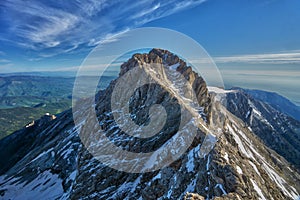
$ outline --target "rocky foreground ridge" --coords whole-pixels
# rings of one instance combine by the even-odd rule
[[[101,163],[90,154],[82,143],[79,137],[80,131],[84,126],[84,121],[78,126],[73,125],[72,110],[67,110],[52,120],[41,126],[34,125],[19,131],[7,137],[0,141],[0,155],[8,163],[5,168],[1,167],[0,186],[0,199],[136,199],[272,199],[276,200],[289,199],[297,199],[300,192],[300,176],[293,166],[263,143],[253,131],[246,120],[233,112],[229,112],[217,96],[209,93],[205,81],[177,56],[165,50],[153,49],[147,54],[136,54],[121,66],[119,79],[132,68],[139,67],[144,63],[157,63],[181,73],[192,85],[198,100],[201,127],[198,131],[193,143],[181,157],[170,165],[154,172],[140,173],[128,173],[115,170]],[[157,136],[142,140],[130,137],[120,131],[115,125],[110,105],[111,95],[117,80],[114,80],[107,89],[96,94],[96,105],[85,105],[95,107],[99,123],[105,131],[106,136],[120,146],[129,151],[140,152],[153,151],[173,137],[178,129],[177,125],[180,119],[180,102],[173,93],[156,85],[147,85],[136,90],[129,104],[130,111],[136,124],[142,125],[148,123],[149,105],[162,104],[167,108],[168,117],[165,125]],[[217,128],[220,134],[217,142],[212,151],[203,158],[199,157],[199,152],[207,131]],[[148,73],[158,73],[162,78],[167,71],[162,68],[157,72],[146,69]],[[85,120],[90,120],[87,114]],[[105,145],[99,141],[98,145]],[[86,112],[83,106],[82,113]]]

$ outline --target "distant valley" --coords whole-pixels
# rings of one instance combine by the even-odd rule
[[[44,76],[43,74],[39,75],[25,74],[14,74],[10,75],[1,75],[0,78],[0,139],[23,127],[34,120],[38,119],[46,113],[57,114],[70,108],[72,104],[72,92],[75,79],[74,77]],[[97,89],[104,88],[106,83],[107,83],[114,77],[104,77]],[[83,77],[87,84],[86,83],[87,88],[89,81],[98,77],[88,77]]]

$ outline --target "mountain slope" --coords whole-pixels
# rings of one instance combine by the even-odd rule
[[[247,126],[269,147],[285,158],[294,165],[300,171],[300,122],[288,116],[277,110],[268,104],[254,98],[243,90],[241,89],[226,91],[219,89],[213,88],[209,88],[212,92],[217,94],[217,98],[219,98],[223,103],[229,111],[244,121],[246,126]]]
[[[115,125],[113,113],[110,106],[113,91],[118,80],[111,82],[107,89],[98,93],[96,97],[96,105],[88,104],[94,100],[86,99],[80,103],[82,123],[75,126],[73,120],[71,110],[66,111],[56,118],[47,122],[33,125],[5,138],[0,141],[0,149],[1,157],[5,158],[9,166],[1,170],[0,185],[0,199],[29,199],[42,196],[46,199],[183,199],[195,192],[208,199],[294,199],[299,196],[300,188],[300,176],[287,161],[263,144],[249,128],[245,127],[245,123],[220,104],[215,96],[209,94],[204,80],[175,55],[165,50],[153,49],[147,54],[136,54],[127,62],[121,66],[120,79],[131,69],[138,68],[144,70],[152,77],[164,77],[160,80],[167,82],[166,78],[175,81],[172,77],[176,71],[182,73],[193,87],[200,107],[196,108],[198,115],[195,120],[198,124],[197,134],[188,150],[170,165],[161,169],[144,173],[127,173],[110,168],[97,160],[87,149],[95,146],[84,146],[81,142],[79,136],[84,139],[90,139],[81,134],[87,128],[92,134],[95,127],[87,126],[88,122],[93,119],[85,112],[92,106],[96,111],[99,124],[103,127],[105,135],[117,145],[129,151],[136,152],[150,152],[176,138],[180,116],[180,107],[195,113],[178,94],[178,90],[173,90],[171,85],[167,88],[152,84],[136,89],[131,99],[129,106],[133,121],[137,124],[141,125],[149,123],[149,106],[158,103],[166,107],[167,117],[166,124],[158,134],[145,140],[133,138],[124,133]],[[203,157],[201,152],[206,136],[215,130],[219,131],[219,138],[213,149]],[[143,63],[159,63],[162,67],[156,72]],[[107,145],[101,139],[90,145],[103,146]],[[155,156],[148,160],[153,163],[160,161],[160,156]],[[15,147],[11,141],[16,141],[24,150]],[[128,90],[125,85],[120,90]],[[188,136],[192,132],[184,132]],[[175,71],[166,70],[170,68]]]

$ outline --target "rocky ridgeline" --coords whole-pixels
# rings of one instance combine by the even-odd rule
[[[199,151],[207,133],[200,129],[192,144],[182,156],[170,165],[154,172],[142,173],[126,173],[109,168],[94,158],[87,150],[81,142],[77,131],[84,126],[84,123],[75,127],[72,118],[72,111],[66,111],[55,119],[45,124],[39,130],[33,126],[16,133],[0,141],[1,157],[8,159],[9,166],[1,170],[0,185],[0,199],[26,199],[42,197],[52,199],[189,199],[193,200],[200,199],[272,199],[277,200],[298,198],[300,190],[300,176],[287,161],[272,150],[265,146],[246,124],[247,123],[227,110],[218,100],[215,95],[209,94],[204,80],[200,77],[177,56],[165,50],[153,49],[147,54],[136,54],[121,66],[120,77],[130,70],[145,63],[159,63],[167,67],[176,65],[176,71],[181,73],[192,84],[199,104],[201,108],[202,126],[208,128],[218,128],[221,134],[216,144],[211,152],[203,158],[199,158]],[[180,117],[180,104],[173,94],[158,85],[147,85],[136,90],[129,104],[131,113],[135,116],[132,120],[137,124],[147,124],[149,108],[143,105],[161,104],[173,111],[167,111],[168,116],[164,127],[158,136],[144,140],[124,140],[124,133],[115,128],[114,120],[110,106],[112,92],[117,80],[111,82],[107,89],[97,94],[95,107],[99,123],[105,131],[106,135],[118,145],[127,150],[139,152],[153,151],[173,137],[178,129],[177,125]],[[15,149],[4,151],[4,146],[16,139],[25,141],[26,153],[18,155],[19,151]],[[158,74],[163,75],[163,67]],[[30,139],[23,140],[30,134]],[[86,109],[82,106],[82,114]],[[85,120],[89,120],[88,115]],[[98,145],[102,145],[100,140]]]

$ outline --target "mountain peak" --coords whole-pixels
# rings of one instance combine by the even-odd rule
[[[95,104],[91,105],[86,100],[75,114],[80,115],[81,121],[75,125],[72,117],[77,118],[70,110],[60,114],[57,118],[46,123],[41,127],[32,126],[0,141],[0,154],[2,158],[7,158],[10,163],[1,173],[0,180],[0,198],[7,199],[23,199],[27,197],[35,197],[69,199],[202,199],[255,199],[293,200],[299,196],[300,188],[300,175],[287,161],[265,145],[243,121],[217,102],[208,94],[205,81],[182,60],[177,56],[166,50],[158,49],[152,49],[148,54],[135,54],[126,62],[122,64],[119,78],[110,83],[106,90],[99,93]],[[122,85],[116,90],[124,92],[116,95],[117,103],[124,105],[128,108],[129,115],[120,116],[129,118],[123,124],[117,123],[119,119],[114,114],[119,113],[121,109],[114,109],[112,101],[118,82],[136,67],[151,75],[159,75],[163,80],[170,75],[183,75],[192,86],[200,106],[198,110],[206,120],[190,120],[185,123],[201,123],[202,128],[198,128],[190,146],[170,165],[145,173],[129,173],[120,170],[127,164],[127,160],[121,154],[117,154],[120,163],[116,163],[115,168],[110,168],[108,164],[113,158],[106,148],[111,141],[117,148],[112,149],[118,153],[122,150],[133,153],[151,153],[163,146],[175,141],[178,147],[185,145],[185,137],[177,137],[182,117],[182,109],[185,105],[180,104],[181,100],[177,93],[166,87],[161,87],[157,84],[148,84],[136,88],[127,100],[124,96],[130,89],[128,85]],[[140,138],[130,135],[121,129],[121,125],[133,124],[136,132],[142,127],[152,123],[149,119],[151,114],[159,118],[164,112],[150,113],[150,106],[158,104],[164,106],[167,118],[162,127],[156,135],[146,138]],[[215,127],[220,136],[211,151],[203,157],[198,156],[208,132],[213,132]],[[139,167],[142,161],[146,161],[145,167],[149,165],[159,165],[165,152],[154,154],[148,159],[143,160],[133,156],[134,165],[131,165],[132,169]],[[89,151],[100,146],[106,150],[103,156],[107,162],[101,162]],[[162,64],[154,73],[148,69],[152,63]],[[182,136],[188,136],[193,133],[189,129],[182,129]],[[88,108],[96,111],[97,119],[87,113]],[[131,80],[125,79],[125,81],[136,81],[140,77],[130,77]],[[16,141],[20,144],[21,150],[12,145]],[[155,128],[161,126],[161,120],[156,120]],[[84,131],[94,134],[83,137]],[[86,146],[85,139],[91,139],[91,143]],[[177,156],[177,148],[172,153]],[[102,131],[97,132],[99,126]],[[104,135],[107,140],[102,140]]]
[[[122,75],[127,72],[127,71],[140,64],[154,64],[152,63],[159,64],[163,64],[164,66],[168,66],[173,65],[178,63],[183,65],[187,64],[177,56],[174,54],[166,50],[155,48],[151,50],[150,49],[149,53],[142,53],[144,54],[138,53],[134,54],[128,61],[121,65],[121,70],[120,75]]]
[[[121,65],[120,70],[119,77],[123,76],[127,72],[135,67],[145,65],[145,67],[152,67],[151,64],[161,64],[165,69],[174,70],[183,75],[186,80],[190,83],[197,96],[198,101],[199,105],[205,107],[206,112],[208,108],[210,100],[208,94],[207,85],[203,78],[197,73],[193,70],[191,66],[187,66],[187,63],[176,55],[167,50],[154,48],[148,52],[150,53],[142,53],[144,54],[137,53],[132,56],[129,60]],[[162,74],[166,72],[164,72],[157,72]]]

